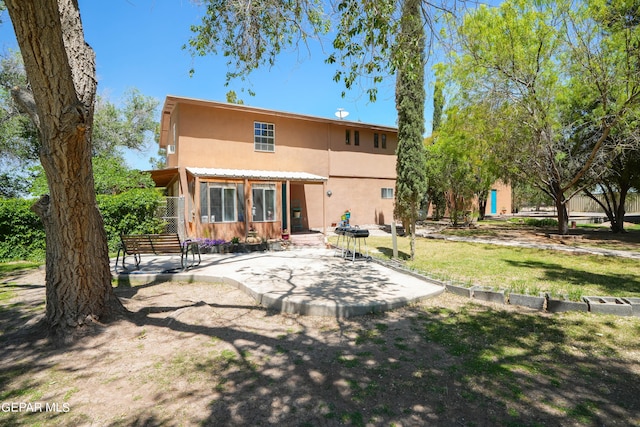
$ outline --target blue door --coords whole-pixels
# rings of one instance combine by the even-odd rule
[[[491,204],[490,213],[493,215],[497,214],[497,190],[493,189],[491,191]]]

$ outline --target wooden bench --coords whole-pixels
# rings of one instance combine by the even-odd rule
[[[117,269],[120,253],[122,253],[122,267],[126,268],[125,263],[125,259],[127,255],[133,256],[137,270],[141,260],[141,255],[146,254],[164,255],[169,254],[180,254],[181,258],[181,266],[183,270],[200,265],[201,257],[198,243],[190,240],[181,241],[178,234],[121,234],[121,244],[117,255],[115,268]]]

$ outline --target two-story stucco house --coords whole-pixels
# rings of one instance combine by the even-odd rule
[[[153,171],[152,175],[158,186],[166,187],[169,196],[185,196],[186,234],[193,237],[206,237],[229,240],[234,237],[244,238],[252,228],[262,237],[279,238],[284,229],[292,233],[311,229],[325,231],[339,222],[345,211],[349,211],[351,224],[367,225],[391,223],[395,192],[397,128],[269,110],[241,105],[168,96],[162,109],[160,145],[167,153],[167,169]]]

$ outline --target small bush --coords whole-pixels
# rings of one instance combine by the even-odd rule
[[[115,252],[119,243],[120,233],[128,234],[149,233],[161,233],[164,228],[164,223],[155,215],[162,197],[155,189],[135,189],[116,195],[98,195],[98,205],[103,217],[110,250]]]
[[[558,220],[551,218],[519,218],[517,219],[513,219],[510,221],[518,224],[525,225],[533,227],[558,227]]]
[[[43,225],[39,218],[31,209],[34,200],[16,199],[0,199],[0,260],[4,261],[17,260],[24,260],[43,261],[45,257],[45,235]]]

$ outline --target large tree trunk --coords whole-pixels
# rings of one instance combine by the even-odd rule
[[[626,213],[625,209],[626,197],[630,188],[626,186],[618,188],[617,193],[615,188],[606,183],[600,185],[605,191],[602,193],[604,197],[604,202],[594,195],[591,191],[587,190],[583,191],[585,195],[597,203],[604,211],[610,222],[610,230],[615,233],[620,233],[624,232],[624,220]]]
[[[485,218],[486,208],[488,201],[489,190],[485,190],[481,191],[477,194],[478,200],[479,213],[478,214],[478,221],[483,221]]]
[[[559,235],[564,235],[568,234],[569,229],[569,225],[568,223],[569,219],[566,202],[564,199],[564,193],[561,188],[560,184],[558,182],[554,182],[550,187],[551,194],[553,197],[557,211],[558,231]]]
[[[616,208],[616,214],[614,219],[611,223],[611,228],[612,232],[616,233],[620,233],[625,232],[624,226],[624,222],[626,213],[625,207],[627,194],[629,189],[625,188],[620,190],[620,193],[618,201],[618,205]]]
[[[115,309],[122,308],[112,290],[107,242],[101,215],[97,208],[91,162],[91,134],[96,88],[94,51],[85,43],[77,0],[5,0],[23,57],[31,92],[23,88],[14,88],[14,98],[31,117],[39,131],[41,144],[40,157],[48,182],[50,195],[42,197],[33,207],[43,221],[46,234],[46,321],[56,335],[66,336],[77,327],[97,319],[104,319]]]

